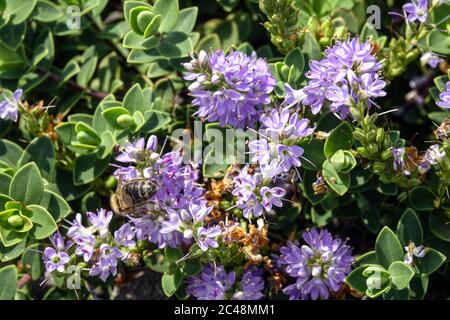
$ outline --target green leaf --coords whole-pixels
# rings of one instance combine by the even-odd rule
[[[417,246],[424,244],[423,243],[423,231],[422,226],[418,217],[412,208],[408,208],[403,214],[398,223],[397,228],[397,235],[399,239],[403,246],[408,246],[411,241]]]
[[[183,270],[185,276],[194,276],[198,274],[202,269],[202,264],[197,260],[187,260],[184,265]]]
[[[30,16],[33,11],[34,7],[36,6],[37,0],[15,0],[13,1],[7,1],[7,5],[3,14],[4,17],[9,17],[10,19],[9,23],[18,24],[26,20]]]
[[[376,190],[382,194],[386,195],[390,195],[392,196],[397,195],[398,191],[398,186],[395,184],[394,183],[386,184],[380,182],[376,189]]]
[[[42,22],[50,22],[55,21],[62,17],[64,13],[63,12],[60,8],[51,2],[46,0],[39,0],[37,4],[36,8],[33,13],[33,19]]]
[[[431,50],[434,52],[446,55],[450,54],[450,38],[446,33],[439,30],[435,28],[430,32],[428,33],[427,38],[427,42]]]
[[[131,116],[128,110],[122,107],[112,107],[107,109],[102,112],[102,116],[107,120],[109,125],[117,130],[124,130],[126,127],[123,126],[118,123],[117,120],[120,116],[125,115]]]
[[[163,273],[167,271],[168,269],[168,262],[165,258],[163,253],[157,250],[154,250],[151,255],[145,255],[143,259],[146,266],[156,272]]]
[[[22,156],[23,150],[21,147],[14,143],[8,140],[3,139],[1,140],[0,141],[0,161],[6,162],[11,168],[17,168],[17,165],[21,156]]]
[[[43,198],[40,204],[43,207],[47,209],[55,221],[59,222],[60,221],[71,213],[72,211],[71,207],[68,204],[65,199],[54,192],[48,190],[44,190]]]
[[[434,201],[436,200],[436,196],[430,188],[423,186],[418,186],[409,191],[409,203],[410,201],[412,207],[417,210],[420,211],[429,211],[433,209],[434,207]]]
[[[10,266],[3,267],[0,271],[0,284],[1,282],[0,291],[0,300],[11,300],[14,298],[16,290],[17,282],[17,271],[15,266],[14,265],[10,265]]]
[[[198,11],[198,7],[189,7],[183,9],[179,11],[179,14],[178,19],[176,24],[171,31],[177,31],[182,32],[186,34],[189,34],[193,29],[194,28],[197,17]]]
[[[409,293],[409,299],[422,300],[427,292],[428,286],[429,281],[428,276],[422,276],[418,277],[414,277],[410,282],[409,287],[410,288]]]
[[[9,194],[9,188],[12,178],[12,177],[4,173],[0,173],[0,193],[5,194]]]
[[[353,144],[353,130],[350,124],[344,121],[334,129],[330,133],[329,137],[326,139],[324,147],[324,153],[326,157],[330,157],[337,151],[341,149],[343,150],[347,150],[351,148]]]
[[[400,290],[401,290],[407,287],[410,281],[413,277],[415,273],[413,269],[404,263],[400,261],[395,261],[390,265],[388,270],[391,277],[391,282],[395,289]]]
[[[170,275],[171,274],[165,273],[163,274],[161,282],[163,291],[167,297],[171,297],[175,293],[182,283],[183,279],[183,273],[179,270],[177,270],[174,274]]]
[[[71,201],[76,199],[80,197],[84,194],[90,189],[89,185],[75,185],[73,181],[73,172],[65,169],[57,169],[55,176],[55,184],[51,186],[54,188],[50,189],[58,193],[67,201]]]
[[[193,52],[193,45],[191,40],[185,33],[179,32],[171,32],[162,38],[160,43],[158,47],[158,52],[163,56],[169,58],[179,58],[188,56],[189,54]]]
[[[57,230],[57,226],[55,221],[51,215],[46,209],[41,206],[37,205],[30,205],[26,207],[31,210],[31,213],[27,214],[33,223],[33,227],[30,231],[30,235],[36,239],[40,240],[48,237]]]
[[[55,170],[56,158],[54,147],[51,139],[46,136],[44,136],[33,139],[24,151],[19,161],[19,167],[21,167],[28,163],[33,162],[38,166],[42,175],[45,179],[50,180]]]
[[[373,264],[377,264],[376,252],[374,251],[370,251],[363,254],[355,259],[355,265],[360,266],[368,265]]]
[[[199,41],[196,47],[196,51],[204,50],[206,51],[213,50],[213,51],[217,50],[221,48],[221,42],[219,36],[215,33],[204,36],[200,41]]]
[[[19,232],[15,231],[13,227],[10,226],[8,222],[4,220],[0,220],[0,242],[6,247],[10,247],[14,246],[18,244],[26,238],[28,234],[28,232]]]
[[[0,30],[0,41],[10,49],[13,50],[18,50],[18,48],[23,41],[25,37],[26,31],[26,23],[21,23],[16,25],[8,23],[3,27]]]
[[[100,159],[103,159],[109,155],[110,155],[115,145],[115,139],[113,135],[110,131],[105,131],[101,136],[101,142],[99,148],[99,155]]]
[[[13,246],[7,247],[6,247],[0,242],[0,261],[3,262],[7,262],[12,260],[20,256],[23,252],[25,248],[27,242],[27,238],[25,236],[21,241]]]
[[[77,186],[89,183],[96,179],[98,177],[108,168],[109,164],[109,156],[103,159],[99,159],[97,153],[92,153],[81,155],[75,160],[73,178],[74,184]]]
[[[349,187],[350,183],[350,177],[348,173],[338,173],[333,166],[329,160],[325,160],[322,167],[322,172],[325,180],[330,188],[338,194],[342,196],[346,193]]]
[[[303,54],[300,49],[301,48],[294,48],[287,54],[284,60],[284,62],[288,67],[294,66],[299,74],[302,74],[304,69],[305,64],[305,60]]]
[[[377,260],[379,264],[388,269],[393,262],[398,261],[403,261],[404,257],[403,247],[402,247],[400,242],[394,233],[391,229],[385,226],[381,231],[376,239],[375,248]]]
[[[450,217],[448,212],[433,212],[429,217],[428,224],[431,231],[434,235],[441,239],[445,241],[450,242]]]
[[[44,270],[44,266],[43,266],[41,253],[39,251],[39,244],[35,244],[30,246],[24,251],[22,258],[22,262],[24,266],[28,271],[31,275],[33,280],[38,280],[40,277]]]
[[[9,196],[16,200],[21,202],[25,204],[39,204],[42,199],[44,191],[44,186],[41,175],[37,166],[34,162],[27,164],[19,169],[15,174],[11,182],[9,192]]]
[[[425,248],[426,252],[425,256],[422,258],[415,258],[415,262],[417,266],[420,273],[424,275],[429,275],[435,272],[446,260],[446,256],[441,253],[438,251],[431,248]]]
[[[345,282],[351,287],[355,289],[360,292],[365,292],[367,289],[366,278],[363,274],[363,271],[368,267],[363,265],[364,266],[360,266],[355,269],[346,277]]]
[[[71,78],[80,72],[80,68],[78,63],[74,60],[70,60],[66,65],[62,71],[61,74],[61,76],[63,80],[63,82],[66,82]]]
[[[141,129],[142,132],[149,133],[153,133],[158,131],[162,129],[168,125],[171,121],[171,117],[169,113],[155,110],[151,110],[147,112],[146,111],[145,116],[146,122],[142,128]]]
[[[143,92],[141,86],[138,84],[136,84],[130,88],[127,92],[124,98],[123,103],[123,107],[128,110],[130,114],[132,114],[137,111],[141,111],[143,113],[146,111],[149,106],[150,102],[145,100]]]
[[[178,0],[157,0],[153,8],[153,13],[158,14],[162,16],[162,21],[158,31],[166,33],[171,31],[175,26],[177,22],[179,14],[179,7]]]
[[[82,65],[78,74],[77,75],[77,83],[81,86],[87,86],[89,82],[92,78],[95,72],[98,60],[98,56],[93,56]]]
[[[169,263],[178,261],[180,259],[183,257],[183,253],[181,249],[177,248],[171,248],[167,246],[166,248],[165,246],[164,252],[165,258]]]

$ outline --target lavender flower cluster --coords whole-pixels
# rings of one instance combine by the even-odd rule
[[[190,93],[194,98],[191,104],[199,108],[195,115],[210,122],[219,121],[221,126],[229,125],[239,128],[253,127],[261,112],[260,107],[270,103],[269,95],[274,89],[275,81],[265,60],[256,57],[255,53],[249,56],[242,52],[236,51],[226,54],[221,50],[208,54],[202,50],[199,55],[188,63],[183,64],[184,68],[188,71],[184,78],[190,81],[195,81],[188,87]]]
[[[280,249],[281,254],[279,263],[284,266],[285,270],[291,277],[295,278],[295,283],[287,286],[283,291],[291,300],[306,299],[328,299],[331,292],[337,292],[348,274],[350,273],[353,260],[351,248],[343,241],[337,238],[333,238],[331,234],[325,229],[320,230],[312,229],[303,234],[303,238],[306,244],[299,247],[293,243],[289,243]]]
[[[203,188],[197,183],[198,177],[197,167],[190,164],[183,164],[181,152],[177,150],[161,155],[157,151],[157,136],[151,136],[145,144],[145,139],[140,139],[133,143],[128,143],[116,160],[130,165],[118,167],[114,174],[122,183],[134,179],[146,179],[156,188],[156,192],[148,199],[148,203],[140,207],[143,216],[139,218],[132,218],[131,222],[136,230],[136,236],[138,240],[147,240],[156,244],[161,248],[167,245],[174,248],[178,247],[182,244],[191,244],[195,238],[202,250],[206,251],[208,247],[217,247],[217,241],[215,240],[220,233],[220,228],[216,226],[205,228],[204,224],[205,218],[211,211],[213,207],[207,207]]]
[[[223,266],[205,265],[201,273],[188,279],[186,289],[189,294],[199,300],[261,300],[264,296],[263,292],[265,287],[263,276],[262,278],[263,271],[254,266],[246,269],[243,274],[240,282],[236,282],[236,273],[233,271],[227,272]]]
[[[309,127],[309,120],[299,118],[299,115],[288,107],[281,109],[274,109],[268,114],[263,114],[260,119],[261,125],[260,138],[249,143],[249,152],[251,156],[250,161],[255,164],[254,166],[246,165],[233,180],[234,186],[232,193],[237,199],[236,203],[237,207],[243,210],[243,215],[248,219],[259,217],[264,213],[272,210],[273,206],[282,207],[282,198],[286,192],[283,188],[271,186],[277,179],[281,180],[291,169],[295,170],[301,166],[301,159],[305,150],[296,144],[309,136],[313,133],[314,128]],[[254,173],[249,173],[250,169]]]
[[[317,114],[325,104],[329,105],[331,111],[339,115],[342,120],[348,116],[350,107],[364,106],[372,104],[374,98],[386,96],[386,92],[383,89],[387,83],[381,79],[378,73],[382,68],[382,64],[378,62],[372,51],[372,46],[368,40],[362,44],[358,38],[354,38],[343,42],[339,42],[332,47],[325,50],[325,58],[320,61],[310,61],[310,71],[305,75],[309,80],[308,84],[303,90],[305,96],[303,100],[303,104],[310,107],[313,114]]]
[[[126,261],[130,250],[136,245],[133,239],[135,235],[135,229],[128,224],[124,225],[114,233],[113,237],[109,230],[109,225],[113,216],[113,212],[100,209],[96,212],[87,212],[86,214],[89,225],[85,226],[82,220],[82,215],[78,213],[72,222],[69,222],[70,227],[67,233],[68,241],[66,242],[61,234],[57,232],[50,238],[52,246],[45,248],[43,258],[46,271],[50,273],[57,271],[63,273],[69,265],[78,265],[81,261],[85,269],[89,270],[89,276],[98,276],[105,282],[110,275],[114,277],[117,273],[117,266],[119,261]]]

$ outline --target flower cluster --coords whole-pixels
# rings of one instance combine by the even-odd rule
[[[269,212],[274,206],[281,207],[282,203],[281,199],[287,191],[279,187],[273,187],[272,184],[276,179],[280,179],[291,170],[301,166],[301,160],[304,150],[296,144],[309,136],[313,133],[314,128],[309,127],[309,119],[300,119],[297,113],[292,111],[288,106],[282,109],[274,109],[268,114],[262,115],[260,119],[261,125],[260,138],[249,143],[249,152],[251,156],[251,162],[255,164],[251,168],[252,174],[249,173],[250,165],[245,166],[233,180],[234,186],[232,194],[237,197],[237,207],[243,210],[244,217],[248,218],[261,216],[265,212]]]
[[[358,38],[354,38],[343,42],[339,42],[335,45],[325,51],[325,58],[320,61],[310,61],[310,71],[305,75],[309,80],[308,84],[303,90],[305,96],[303,100],[304,105],[310,106],[313,114],[317,114],[326,103],[329,105],[331,112],[338,114],[342,120],[348,116],[350,107],[360,107],[366,104],[371,105],[373,99],[377,97],[384,97],[386,93],[383,89],[386,84],[377,73],[381,70],[382,65],[372,53],[372,46],[368,40],[362,44]]]
[[[199,300],[224,300],[228,299],[237,300],[258,300],[263,298],[264,296],[262,292],[265,287],[262,275],[262,270],[255,267],[250,267],[244,271],[240,282],[236,284],[236,273],[233,271],[228,273],[223,266],[205,265],[201,273],[188,279],[186,289],[188,293]]]
[[[145,139],[140,139],[133,143],[129,143],[115,160],[124,163],[135,164],[123,167],[119,166],[115,173],[118,180],[124,182],[134,179],[147,179],[156,189],[155,193],[148,199],[148,202],[137,209],[142,211],[142,218],[132,218],[131,222],[136,230],[137,240],[146,240],[157,244],[161,248],[167,245],[174,248],[179,247],[182,243],[189,244],[195,239],[202,250],[206,251],[208,247],[217,247],[216,237],[220,234],[220,228],[213,226],[207,230],[204,226],[205,217],[211,212],[212,208],[207,206],[204,197],[204,189],[196,183],[198,176],[197,168],[190,164],[184,165],[181,152],[177,150],[161,155],[157,151],[157,140],[156,136],[151,136],[145,144]]]
[[[77,264],[77,260],[87,266],[90,276],[98,276],[105,282],[110,275],[115,276],[117,273],[117,266],[119,261],[126,261],[131,248],[135,247],[135,242],[133,239],[135,235],[135,229],[128,224],[124,225],[115,232],[113,237],[109,229],[109,225],[113,216],[113,213],[104,209],[99,209],[96,213],[87,211],[86,216],[90,226],[84,226],[81,214],[77,214],[74,220],[70,223],[70,227],[67,233],[69,240],[66,244],[59,232],[54,234],[51,238],[52,247],[45,248],[43,259],[47,272],[64,272],[67,264]]]
[[[7,119],[11,120],[15,122],[18,120],[19,108],[20,100],[23,93],[23,89],[17,89],[13,94],[12,100],[8,99],[8,98],[4,93],[2,94],[4,99],[3,101],[0,101],[0,119]]]
[[[222,126],[229,125],[239,128],[251,127],[259,117],[261,111],[259,107],[270,103],[269,95],[274,89],[275,81],[265,60],[256,57],[256,52],[249,56],[242,52],[236,51],[226,54],[220,50],[208,55],[204,50],[197,57],[182,66],[188,71],[184,78],[190,81],[195,80],[188,88],[194,98],[191,104],[199,108],[196,115],[211,122],[219,121]]]
[[[328,299],[331,292],[337,292],[344,280],[351,270],[353,260],[351,248],[339,239],[334,239],[330,233],[325,229],[319,230],[313,229],[302,234],[306,244],[300,247],[290,242],[287,246],[280,248],[280,263],[285,266],[285,271],[292,277],[296,279],[294,284],[289,285],[284,289],[284,293],[288,295],[291,300],[306,299],[311,299],[315,300],[319,298]]]

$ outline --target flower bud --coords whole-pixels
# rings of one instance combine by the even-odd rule
[[[86,131],[81,131],[77,133],[77,139],[80,143],[88,145],[98,145],[98,140]]]
[[[386,161],[392,157],[392,150],[388,149],[388,150],[383,151],[381,155],[381,160]]]
[[[378,146],[375,144],[371,144],[366,147],[366,148],[370,155],[371,154],[377,154],[378,152]]]
[[[118,125],[124,128],[128,128],[134,125],[135,123],[135,122],[132,116],[128,114],[123,114],[123,115],[118,116],[116,120]]]
[[[15,228],[18,227],[22,226],[24,222],[22,217],[19,215],[11,215],[7,220],[8,224]]]

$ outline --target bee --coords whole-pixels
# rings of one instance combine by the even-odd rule
[[[449,138],[450,136],[450,119],[446,118],[439,127],[438,126],[434,133],[437,139],[443,140]]]
[[[141,217],[145,212],[151,210],[147,208],[143,208],[144,205],[153,202],[149,199],[157,192],[157,186],[146,179],[139,178],[126,181],[120,181],[118,186],[116,192],[112,194],[110,201],[111,207],[116,214],[121,215],[135,217]]]

